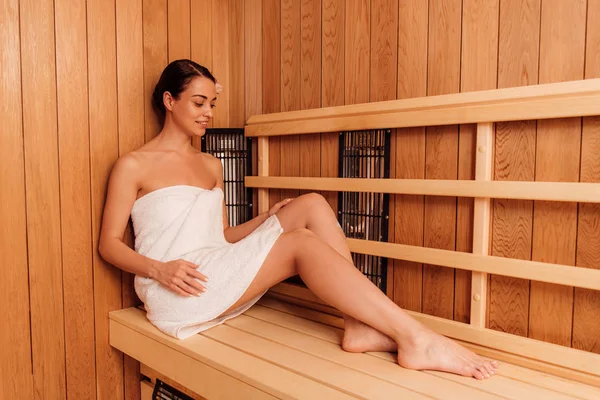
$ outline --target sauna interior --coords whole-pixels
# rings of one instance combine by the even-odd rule
[[[600,399],[600,195],[600,13],[600,0],[3,0],[0,9],[1,229],[0,238],[0,313],[6,318],[0,333],[0,399],[156,399],[156,390],[158,379],[189,398],[375,398],[554,399],[573,398]],[[317,190],[339,212],[339,192],[353,192],[340,174],[341,131],[325,127],[336,118],[357,121],[363,131],[384,107],[401,107],[411,98],[414,113],[430,110],[432,117],[417,125],[394,119],[389,128],[389,159],[384,178],[397,180],[399,186],[376,186],[389,193],[385,243],[406,245],[377,253],[386,257],[384,293],[399,306],[489,357],[502,359],[498,375],[481,382],[448,374],[406,371],[394,364],[393,354],[351,354],[341,351],[337,337],[343,326],[337,312],[321,302],[296,279],[276,286],[247,314],[188,342],[171,340],[148,327],[133,287],[133,276],[106,263],[98,254],[98,240],[108,177],[115,160],[152,139],[161,129],[151,103],[152,90],[166,64],[177,59],[191,59],[209,68],[224,89],[218,97],[211,128],[242,128],[251,141],[252,165],[245,179],[257,213],[282,199]],[[552,201],[531,194],[513,199],[512,189],[495,197],[474,191],[453,196],[436,187],[402,191],[407,180],[476,181],[481,179],[501,183],[580,183],[584,186],[551,186]],[[502,98],[546,86],[523,101],[523,114],[555,101],[552,112],[560,112],[563,97],[566,118],[543,117],[480,119],[475,108],[501,106]],[[540,263],[516,264],[511,274],[495,274],[484,258],[471,259],[469,268],[442,266],[406,254],[416,248],[444,250],[438,259],[465,254]],[[474,123],[436,123],[436,110],[462,101],[448,121],[470,121]],[[352,251],[375,252],[375,245],[355,242]],[[488,160],[487,176],[477,174],[478,165],[484,153]],[[254,367],[226,366],[236,360],[247,360]],[[530,264],[539,270],[537,281],[525,270]],[[377,181],[364,179],[356,185],[375,188]],[[478,92],[482,97],[440,97]],[[471,101],[470,115],[458,114]],[[301,181],[294,177],[339,179]],[[124,240],[133,245],[131,226]],[[314,114],[291,113],[311,109]]]

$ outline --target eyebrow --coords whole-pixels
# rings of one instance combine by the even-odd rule
[[[200,94],[196,94],[191,96],[192,97],[201,97],[205,99],[205,100],[209,100],[208,99],[206,96]],[[216,96],[213,100],[210,101],[212,101],[216,100]]]

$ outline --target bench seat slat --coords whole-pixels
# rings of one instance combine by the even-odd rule
[[[333,343],[340,343],[343,324],[343,320],[339,317],[265,297],[259,301],[258,305],[248,310],[245,314],[252,317],[257,318],[308,334]],[[458,379],[464,384],[484,387],[500,377],[510,378],[513,383],[520,382],[568,395],[588,400],[600,399],[600,388],[572,381],[542,372],[507,363],[502,361],[502,366],[497,377],[488,381],[480,382],[470,379],[465,381],[461,377],[435,372],[426,372],[438,376],[442,376],[446,379],[454,380]],[[384,353],[369,353],[374,355],[394,361],[390,354]],[[505,394],[510,392],[509,386],[506,386]]]
[[[227,325],[220,325],[202,333],[202,335],[272,363],[280,367],[294,372],[342,391],[354,397],[369,399],[395,399],[399,398],[412,399],[425,399],[430,397],[419,394],[374,377],[362,374],[354,370],[306,353],[242,331]],[[325,395],[320,398],[327,398]]]

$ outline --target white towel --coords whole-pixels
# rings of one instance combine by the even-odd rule
[[[183,259],[198,265],[198,271],[207,276],[209,282],[202,282],[207,290],[199,296],[184,297],[171,291],[152,279],[135,276],[135,291],[144,303],[149,321],[166,334],[183,339],[221,323],[242,313],[256,302],[262,295],[220,317],[228,309],[244,294],[261,267],[267,255],[283,230],[276,216],[271,216],[253,232],[241,241],[230,245],[225,239],[223,229],[223,192],[218,188],[211,190],[185,185],[175,185],[153,191],[136,200],[131,211],[135,237],[135,250],[144,256],[164,262]]]

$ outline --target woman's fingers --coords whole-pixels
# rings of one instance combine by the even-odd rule
[[[183,280],[179,280],[177,283],[177,286],[188,295],[198,296],[206,289],[200,285],[192,279],[191,280],[190,278],[189,283]],[[198,289],[196,285],[200,286]],[[193,280],[194,284],[191,284]]]

